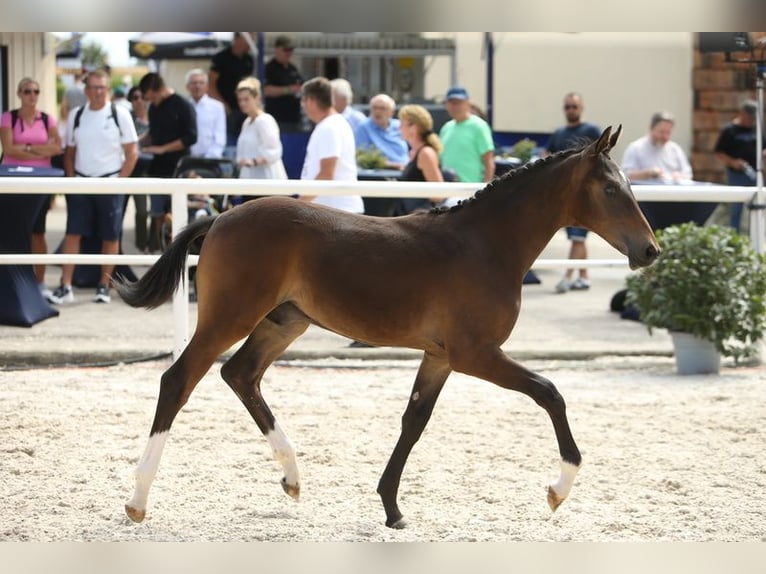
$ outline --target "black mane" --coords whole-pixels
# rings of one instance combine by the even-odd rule
[[[458,211],[467,205],[472,204],[495,191],[499,187],[503,187],[507,180],[513,179],[543,169],[551,163],[582,151],[582,147],[578,147],[560,151],[540,159],[534,162],[529,162],[511,170],[499,177],[495,177],[492,181],[486,184],[484,188],[477,190],[474,195],[464,200],[460,200],[457,204],[449,208],[443,207],[435,207],[429,212],[438,214]]]

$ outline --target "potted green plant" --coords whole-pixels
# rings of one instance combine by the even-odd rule
[[[701,227],[690,222],[661,229],[656,233],[662,253],[653,265],[628,278],[627,305],[635,305],[650,334],[654,328],[665,328],[670,332],[674,342],[678,372],[682,374],[718,371],[721,356],[733,358],[735,363],[754,355],[766,328],[766,257],[753,249],[748,239],[728,227],[710,226]],[[690,337],[703,343],[716,353],[716,359],[703,366],[689,365],[682,361],[684,352],[688,350]]]

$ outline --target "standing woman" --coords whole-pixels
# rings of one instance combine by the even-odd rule
[[[58,131],[55,115],[50,115],[38,109],[40,86],[38,82],[26,76],[18,83],[17,95],[21,101],[21,106],[15,110],[4,112],[0,120],[0,140],[3,150],[2,165],[37,167],[51,167],[51,158],[61,153],[61,141]],[[31,238],[31,252],[37,254],[47,254],[47,244],[45,238],[47,212],[51,201],[51,195],[29,195],[30,201],[38,202]],[[43,296],[47,299],[51,292],[44,285],[45,265],[34,265],[35,276]]]
[[[440,165],[439,156],[442,150],[442,144],[439,137],[433,130],[433,120],[429,111],[421,105],[404,105],[399,111],[400,129],[403,139],[409,144],[409,163],[404,167],[400,181],[444,182]],[[444,204],[452,199],[434,198],[427,199],[407,198],[401,200],[400,211],[405,214],[418,210],[429,209],[435,204]]]
[[[127,99],[131,106],[131,115],[138,138],[139,150],[139,156],[131,177],[144,177],[151,160],[145,153],[142,157],[140,152],[144,142],[148,142],[149,125],[148,110],[148,102],[144,100],[139,86],[132,86],[128,92]],[[152,253],[161,249],[156,239],[157,234],[151,232],[149,220],[150,219],[149,198],[148,194],[132,194],[135,208],[135,244],[140,253]]]
[[[236,157],[240,170],[239,178],[276,179],[287,179],[287,175],[282,159],[283,150],[280,135],[280,128],[272,115],[263,111],[261,100],[261,85],[258,79],[250,77],[242,80],[237,85],[236,94],[239,107],[246,117],[242,125],[240,134],[237,141]]]

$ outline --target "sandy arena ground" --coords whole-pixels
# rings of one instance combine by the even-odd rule
[[[569,499],[552,515],[545,501],[546,486],[558,473],[557,448],[548,416],[527,397],[454,373],[444,389],[428,428],[412,453],[402,479],[399,502],[409,526],[403,530],[388,529],[375,487],[398,435],[399,423],[416,370],[415,362],[388,363],[331,361],[295,366],[274,366],[267,372],[263,386],[267,400],[296,447],[303,477],[301,501],[295,503],[279,487],[280,471],[256,425],[219,376],[217,364],[202,381],[173,426],[150,496],[146,522],[134,525],[122,509],[132,492],[134,467],[145,445],[154,412],[160,375],[169,363],[157,362],[102,368],[0,372],[0,496],[5,510],[0,516],[0,541],[766,541],[766,463],[763,456],[766,367],[725,369],[719,377],[673,375],[672,359],[623,358],[580,363],[544,362],[527,364],[552,379],[567,400],[570,424],[585,461]]]

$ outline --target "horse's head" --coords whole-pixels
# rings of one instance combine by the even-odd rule
[[[611,126],[605,129],[599,139],[584,148],[580,153],[585,165],[581,189],[572,194],[571,214],[575,219],[575,225],[585,227],[597,233],[623,254],[628,257],[631,269],[649,265],[655,260],[659,253],[659,248],[652,230],[637,203],[626,175],[609,155],[609,151],[614,147],[620,135],[622,127],[620,124],[615,132],[611,134]]]

